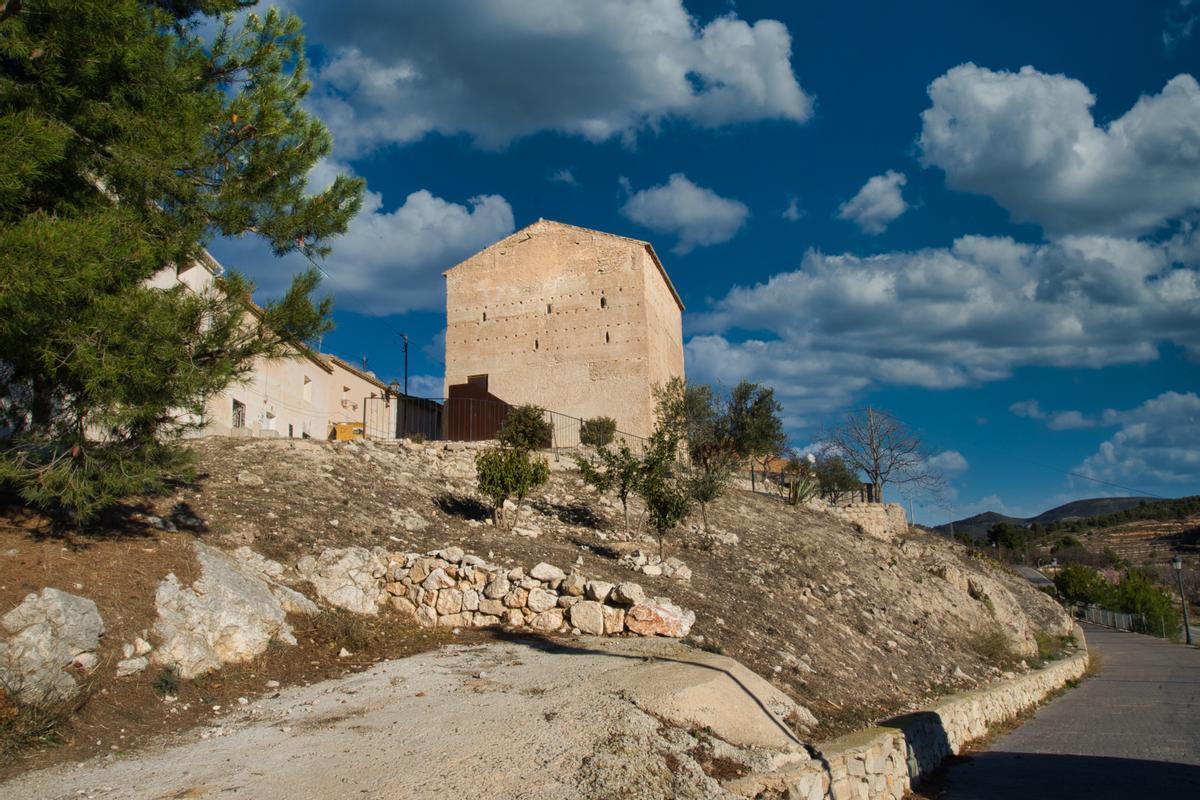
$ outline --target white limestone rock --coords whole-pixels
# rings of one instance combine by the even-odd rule
[[[558,595],[551,591],[540,588],[534,588],[530,592],[525,606],[536,614],[544,612],[556,607],[558,602]]]
[[[633,606],[640,604],[646,599],[645,592],[639,584],[631,582],[622,582],[615,587],[612,592],[610,597],[613,602],[620,605]]]
[[[565,579],[566,573],[562,570],[545,562],[541,562],[531,569],[529,575],[534,579],[548,583]]]
[[[604,635],[605,629],[604,606],[599,602],[587,600],[583,600],[572,605],[568,611],[569,620],[572,626],[582,633],[590,635]]]
[[[94,667],[100,637],[104,632],[104,626],[95,603],[91,600],[48,587],[39,594],[31,593],[16,607],[0,618],[0,624],[7,635],[0,643],[0,682],[24,702],[33,704],[71,698],[79,692],[75,679],[64,669],[77,663],[85,668]]]
[[[158,617],[152,631],[161,643],[153,653],[153,662],[173,668],[183,679],[191,679],[227,664],[247,661],[262,653],[273,639],[294,645],[295,640],[283,607],[267,583],[255,574],[243,570],[241,564],[222,551],[195,542],[201,576],[191,587],[183,587],[173,573],[159,584],[155,599]]]
[[[329,604],[356,613],[374,615],[378,613],[379,606],[386,600],[386,593],[383,588],[383,578],[386,572],[386,563],[378,554],[361,547],[348,547],[339,549],[327,549],[316,557],[306,556],[297,561],[296,570],[314,586],[320,599]]]

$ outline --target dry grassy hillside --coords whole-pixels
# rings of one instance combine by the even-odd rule
[[[26,718],[0,704],[0,760],[20,748],[21,759],[0,767],[0,776],[40,765],[129,750],[219,715],[219,710],[271,692],[270,684],[310,683],[439,646],[456,638],[446,630],[425,631],[396,611],[370,618],[339,611],[293,620],[299,646],[274,646],[256,660],[166,687],[158,669],[121,679],[113,676],[123,646],[155,622],[155,589],[169,571],[188,582],[196,571],[192,538],[230,549],[245,545],[286,565],[325,548],[352,544],[422,552],[455,545],[495,563],[528,568],[543,561],[607,581],[637,581],[651,596],[664,595],[697,614],[688,643],[737,658],[814,713],[820,726],[800,732],[812,741],[858,727],[869,721],[923,705],[932,697],[994,680],[1005,670],[1021,670],[1068,631],[1068,620],[1055,603],[1010,573],[938,537],[916,533],[897,542],[880,541],[820,512],[791,508],[774,496],[734,490],[709,510],[710,532],[691,525],[667,540],[667,552],[691,568],[691,580],[641,574],[622,563],[621,555],[657,547],[649,536],[624,533],[620,506],[583,486],[568,459],[554,465],[550,484],[524,509],[517,531],[498,530],[488,522],[489,510],[474,497],[473,449],[465,446],[213,439],[193,443],[201,469],[196,481],[109,519],[104,529],[65,537],[52,531],[43,519],[11,507],[0,514],[0,607],[13,609],[27,593],[55,586],[95,600],[107,628],[98,653],[101,662],[65,719]],[[487,639],[486,631],[463,631],[457,641]],[[310,592],[310,586],[293,577],[295,588]]]
[[[355,544],[421,551],[454,545],[504,564],[529,566],[543,560],[565,568],[579,562],[586,574],[613,581],[635,580],[697,613],[691,640],[739,659],[813,710],[827,733],[851,728],[866,720],[916,706],[932,696],[984,681],[1038,653],[1038,637],[1045,643],[1067,632],[1067,620],[1056,604],[1007,571],[966,556],[961,548],[929,535],[916,535],[896,543],[877,541],[824,514],[790,507],[774,496],[734,491],[711,510],[708,536],[691,526],[667,541],[667,555],[678,557],[694,571],[690,582],[636,574],[618,562],[619,555],[637,546],[654,551],[653,538],[624,535],[620,506],[582,485],[566,458],[555,466],[550,484],[523,513],[518,529],[535,537],[492,528],[486,509],[474,497],[473,453],[462,445],[341,444],[213,439],[196,444],[204,474],[195,489],[182,491],[173,502],[185,504],[207,526],[206,538],[231,547],[246,544],[285,563],[328,546]]]

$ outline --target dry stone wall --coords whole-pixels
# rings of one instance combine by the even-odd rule
[[[901,504],[857,503],[846,505],[832,505],[817,501],[816,509],[832,515],[861,527],[866,534],[879,539],[891,540],[907,532],[909,525],[904,509]]]
[[[614,584],[590,579],[576,570],[569,572],[543,562],[527,571],[520,567],[508,569],[491,564],[456,547],[425,553],[387,554],[384,588],[395,609],[412,615],[424,627],[488,627],[501,625],[546,633],[571,631],[591,635],[631,633],[646,636],[686,637],[696,616],[663,597],[648,598],[639,583],[625,582]]]
[[[953,695],[928,709],[889,720],[881,726],[860,731],[817,746],[820,759],[780,772],[751,775],[728,783],[725,788],[744,797],[781,796],[793,800],[901,800],[922,777],[926,776],[947,758],[960,752],[964,745],[985,735],[992,726],[1011,719],[1045,699],[1049,694],[1086,673],[1088,658],[1082,632],[1076,627],[1076,640],[1081,646],[1077,653],[1038,670],[994,684],[987,688]]]

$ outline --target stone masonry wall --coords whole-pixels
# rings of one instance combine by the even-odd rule
[[[628,582],[615,584],[589,579],[574,569],[569,573],[543,562],[529,570],[501,568],[454,547],[425,554],[389,554],[384,587],[395,609],[414,615],[418,623],[427,627],[486,627],[503,625],[548,633],[572,631],[592,635],[613,635],[627,632],[645,636],[686,636],[695,620],[695,612],[685,611],[665,597],[648,598],[639,584]]]
[[[878,727],[867,729],[816,746],[821,759],[785,771],[747,776],[727,783],[726,788],[742,797],[784,796],[791,800],[901,800],[922,777],[927,775],[951,755],[958,754],[966,743],[983,737],[992,726],[1015,717],[1087,671],[1088,655],[1082,633],[1077,627],[1075,634],[1081,650],[1049,666],[978,690],[953,695],[928,709],[889,720]]]
[[[653,386],[684,373],[680,305],[647,242],[541,220],[488,247],[445,273],[447,294],[445,388],[485,374],[489,393],[511,404],[535,403],[547,409],[580,418],[607,416],[616,419],[619,430],[646,438],[653,428]]]
[[[891,540],[908,531],[908,520],[902,505],[895,503],[884,504],[874,503],[856,503],[842,506],[832,505],[817,501],[819,505],[813,506],[819,510],[860,526],[866,534],[880,539]]]

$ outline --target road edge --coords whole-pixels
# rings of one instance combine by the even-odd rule
[[[1069,656],[1040,669],[976,690],[950,695],[931,706],[814,746],[812,762],[776,772],[747,775],[723,784],[728,791],[744,797],[785,795],[791,800],[900,800],[924,777],[971,742],[986,736],[992,727],[1018,716],[1088,671],[1090,656],[1083,630],[1077,623],[1072,632],[1078,649]]]

